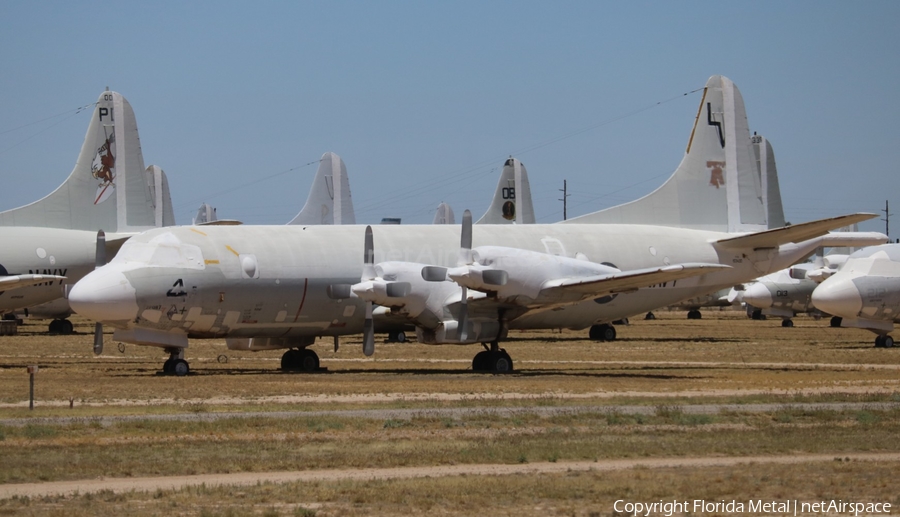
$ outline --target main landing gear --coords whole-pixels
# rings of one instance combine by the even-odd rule
[[[184,358],[184,348],[167,348],[166,351],[170,354],[170,358],[166,360],[163,366],[163,371],[164,375],[185,376],[189,374],[190,370],[188,362]]]
[[[830,326],[834,328],[835,327],[841,327],[842,322],[842,318],[837,316],[835,316],[831,318],[830,322]]]
[[[891,348],[895,345],[892,337],[888,335],[878,335],[875,340],[875,347],[884,348]]]
[[[589,339],[596,341],[614,341],[616,338],[616,330],[614,326],[609,324],[592,325],[589,331]]]
[[[784,319],[782,322],[781,326],[787,328],[793,327],[794,325],[792,319]]]
[[[403,343],[407,342],[407,334],[403,331],[389,331],[387,341],[393,343]]]
[[[318,370],[320,364],[318,355],[312,350],[306,348],[302,349],[290,349],[283,354],[281,361],[281,369],[284,371],[293,371],[314,372]]]
[[[513,371],[513,361],[505,349],[500,348],[497,340],[490,343],[490,348],[484,343],[485,350],[480,352],[473,358],[472,367],[473,371],[478,372],[509,373]]]
[[[702,319],[702,314],[699,310],[695,309],[694,310],[690,310],[687,314],[687,319],[697,320]]]
[[[73,324],[67,319],[55,319],[50,322],[48,329],[49,333],[54,334],[59,334],[68,335],[74,332]]]

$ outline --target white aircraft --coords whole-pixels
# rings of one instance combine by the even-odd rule
[[[69,301],[80,314],[115,327],[114,340],[161,347],[170,352],[163,371],[182,376],[190,371],[183,355],[190,338],[225,338],[229,347],[254,350],[288,348],[282,362],[317,369],[319,357],[308,347],[321,337],[364,333],[364,353],[374,353],[374,321],[377,309],[415,325],[419,342],[427,344],[484,343],[487,349],[472,360],[474,370],[511,371],[512,359],[499,345],[510,329],[594,327],[755,278],[797,262],[831,241],[827,231],[877,216],[873,214],[855,214],[768,230],[760,185],[751,160],[750,139],[740,94],[730,80],[716,75],[709,80],[682,164],[666,184],[649,196],[651,206],[636,202],[559,224],[473,225],[467,213],[460,232],[451,225],[363,226],[243,226],[181,227],[151,230],[130,239],[111,262],[86,276],[70,292]],[[589,224],[609,218],[621,220],[638,208],[646,218],[670,223]]]
[[[900,244],[886,244],[862,249],[851,254],[843,265],[814,289],[811,302],[820,310],[841,318],[841,326],[867,329],[877,334],[875,341],[875,347],[893,347],[893,338],[888,334],[893,331],[894,323],[900,320]]]
[[[475,224],[532,224],[536,222],[526,168],[518,159],[510,157],[505,161],[491,204],[485,213]],[[432,224],[455,224],[455,217],[450,205],[442,202],[438,207]]]
[[[288,223],[292,225],[350,225],[355,224],[355,218],[346,166],[340,157],[336,153],[327,152],[322,155],[307,201],[304,206],[295,218]]]
[[[61,186],[42,199],[22,207],[0,212],[0,240],[6,244],[0,249],[0,284],[4,290],[0,295],[0,312],[8,314],[26,309],[29,316],[55,318],[50,325],[50,332],[70,333],[73,325],[66,319],[72,312],[63,296],[67,288],[94,268],[97,231],[103,229],[110,234],[108,242],[112,252],[129,236],[147,229],[175,224],[166,174],[157,166],[144,167],[137,127],[132,107],[120,94],[106,90],[98,99],[79,157],[71,174]]]

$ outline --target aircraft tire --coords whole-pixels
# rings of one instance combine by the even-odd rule
[[[786,319],[782,321],[782,327],[789,328],[793,327],[793,321],[790,319]]]
[[[403,331],[398,331],[395,337],[397,342],[399,343],[403,343],[407,342],[407,337],[405,332]]]
[[[299,359],[298,363],[299,369],[305,372],[316,372],[319,368],[319,357],[313,350],[304,349],[299,353],[299,357],[294,359]]]
[[[830,326],[833,327],[840,327],[842,322],[842,318],[837,316],[835,316],[831,318],[830,322]]]
[[[482,351],[477,353],[473,359],[472,366],[473,371],[479,372],[488,370],[489,369],[488,365],[490,357],[490,352],[486,351]]]
[[[702,313],[698,310],[690,310],[687,315],[687,319],[692,319],[697,320],[702,319]]]
[[[876,348],[880,348],[884,347],[884,338],[885,336],[878,335],[875,339],[875,346]]]
[[[609,324],[603,331],[603,341],[615,341],[617,333],[615,327]]]
[[[60,320],[59,329],[60,333],[64,335],[71,335],[74,331],[74,327],[72,323],[67,319]]]
[[[894,342],[892,337],[888,335],[884,335],[882,341],[884,349],[885,348],[891,348],[894,346]]]
[[[655,314],[652,312],[648,312],[645,317],[644,319],[647,320],[655,320],[656,318]]]
[[[603,324],[599,325],[594,325],[589,328],[589,339],[596,341],[614,341],[616,338],[616,331],[614,326],[609,324]]]
[[[511,373],[513,370],[513,361],[506,351],[502,349],[498,352],[490,354],[490,370],[494,373]]]
[[[293,349],[289,349],[282,355],[281,364],[281,371],[293,371],[299,369],[300,364],[301,360],[300,361],[299,351]]]
[[[172,375],[174,372],[174,362],[175,360],[170,358],[165,361],[163,367],[163,373],[166,375]]]
[[[179,377],[187,376],[191,372],[188,364],[186,360],[181,359],[177,359],[173,361],[172,367],[172,374]]]
[[[49,323],[48,328],[48,332],[51,334],[55,334],[59,333],[59,321],[57,320],[53,320]]]

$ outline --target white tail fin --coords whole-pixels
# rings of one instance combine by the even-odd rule
[[[785,226],[785,220],[774,153],[771,145],[767,139],[754,133],[751,140],[761,183],[761,190],[763,198],[763,202],[767,212],[767,222],[770,229]]]
[[[355,219],[346,167],[340,157],[336,153],[326,152],[322,157],[306,203],[298,215],[288,223],[296,225],[355,224]]]
[[[118,93],[106,90],[99,97],[79,156],[73,171],[63,184],[44,198],[25,206],[0,212],[0,226],[31,226],[113,232],[135,232],[155,227],[158,222],[155,200],[145,170],[134,112],[126,99]],[[166,197],[168,189],[164,176],[160,175],[162,183],[166,185],[161,194]]]
[[[635,201],[568,220],[567,223],[603,223],[648,224],[731,232],[748,232],[768,229],[768,224],[759,172],[750,137],[747,119],[742,96],[733,82],[723,76],[713,76],[707,82],[686,150],[685,155],[675,172],[661,187],[644,197]]]
[[[535,224],[535,218],[527,172],[525,166],[517,159],[510,157],[505,163],[491,205],[485,213],[475,224]]]
[[[447,203],[443,202],[438,206],[433,222],[433,224],[455,224],[455,217],[451,207]]]
[[[218,221],[217,213],[215,208],[203,202],[199,208],[197,214],[192,220],[192,224],[197,225],[201,225],[211,223]]]
[[[149,165],[145,171],[147,183],[149,187],[154,209],[155,226],[159,227],[175,225],[174,209],[171,201],[171,197],[167,178],[163,170],[159,167],[155,165]]]

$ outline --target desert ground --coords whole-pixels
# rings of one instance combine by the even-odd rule
[[[830,327],[827,320],[798,315],[793,328],[781,328],[780,320],[752,321],[741,310],[704,310],[702,320],[687,320],[683,311],[656,311],[657,320],[632,319],[613,342],[590,342],[585,331],[513,331],[504,346],[513,358],[516,372],[503,375],[474,373],[470,363],[479,346],[435,346],[378,342],[373,358],[363,356],[359,337],[344,338],[337,352],[330,338],[313,345],[324,369],[314,374],[280,372],[280,351],[242,352],[227,350],[223,341],[192,342],[186,353],[192,374],[181,378],[161,375],[165,354],[158,348],[118,344],[106,333],[104,354],[92,354],[92,324],[75,318],[75,336],[47,336],[45,321],[26,321],[17,335],[0,338],[0,514],[13,515],[370,515],[446,514],[451,515],[609,515],[623,502],[705,501],[710,503],[757,500],[807,502],[832,500],[889,503],[900,510],[896,476],[900,469],[900,349],[873,348],[874,333]],[[29,410],[29,364],[40,367],[34,379],[34,410]],[[713,507],[689,513],[728,513]]]

